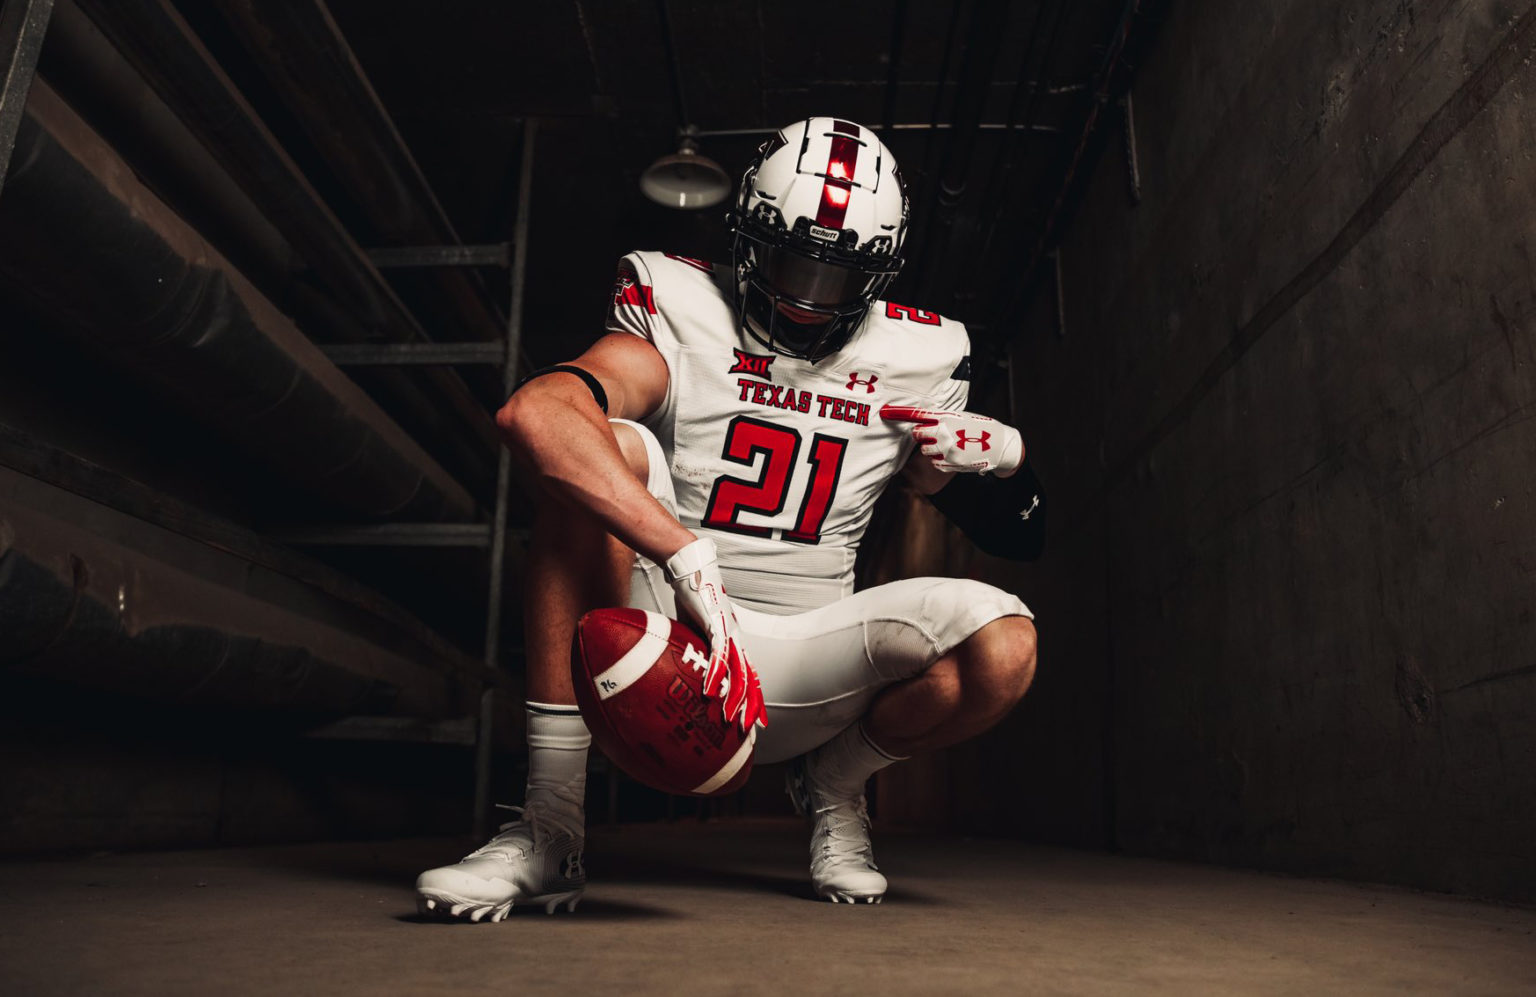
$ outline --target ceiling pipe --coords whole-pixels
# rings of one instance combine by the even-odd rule
[[[892,29],[888,55],[888,72],[882,120],[883,130],[890,131],[895,128],[895,113],[899,83],[899,67],[904,45],[905,24],[907,17],[907,0],[895,0],[892,15]]]
[[[458,245],[462,241],[323,0],[297,0],[281,3],[257,3],[250,0],[212,0],[222,16],[333,173],[343,183],[384,245]],[[476,272],[459,268],[435,268],[426,276],[465,333],[453,339],[499,340],[504,337],[503,318]]]
[[[58,0],[39,70],[50,86],[132,165],[137,175],[269,295],[278,298],[292,278],[295,256],[293,249],[195,136],[72,0]]]
[[[997,57],[1000,52],[1009,9],[1008,0],[979,0],[973,17],[966,58],[961,70],[953,113],[953,129],[940,178],[939,206],[942,214],[953,215],[953,209],[965,197],[971,160],[973,156]]]
[[[87,14],[260,207],[283,236],[369,336],[389,341],[428,341],[426,334],[204,47],[168,0],[77,0]],[[487,477],[499,440],[488,412],[451,368],[427,368],[420,376],[440,397],[437,407],[457,431],[482,442]]]
[[[140,183],[127,165],[41,79],[35,87],[19,134],[6,194],[0,201],[0,275],[15,297],[136,382],[224,435],[257,466],[299,486],[346,515],[374,519],[396,516],[427,520],[470,520],[478,510],[472,497],[209,244]]]
[[[1129,87],[1130,73],[1126,68],[1126,52],[1134,46],[1145,45],[1147,32],[1140,29],[1148,15],[1164,5],[1142,0],[1126,0],[1121,16],[1105,48],[1105,53],[1093,82],[1093,100],[1084,119],[1079,135],[1032,251],[1012,294],[1002,304],[997,314],[998,321],[1019,307],[1037,284],[1041,264],[1058,240],[1074,184],[1098,127],[1104,107]]]
[[[1041,90],[1048,86],[1056,41],[1068,0],[1060,0],[1041,63],[1038,79],[1031,81],[1031,68],[1048,4],[1041,2],[1032,21],[1018,69],[1018,81],[1009,103],[1007,121],[1011,132],[1004,140],[999,154],[995,156],[984,192],[984,203],[996,204],[1001,191],[999,185],[1004,177],[1012,175],[1017,151],[1021,144],[1028,145]],[[998,225],[998,217],[994,214],[981,250],[982,255],[989,251],[992,237]],[[1020,103],[1025,104],[1021,127],[1022,136],[1013,132],[1013,127],[1020,119]],[[1084,85],[1077,90],[1086,90]]]
[[[783,126],[724,129],[695,130],[691,133],[698,138],[716,137],[772,135]],[[918,122],[871,126],[878,131],[947,131],[953,128],[952,122]],[[1036,132],[1056,134],[1061,130],[1053,126],[1037,124],[1030,125],[1001,122],[983,122],[976,126],[979,130],[986,131],[1021,130],[1027,127]],[[1067,93],[1087,90],[1086,86],[1065,86],[1051,89],[1051,93]]]
[[[323,342],[365,342],[374,336],[349,310],[300,277],[295,250],[190,130],[72,0],[58,0],[40,66],[41,75],[131,165],[138,178],[206,238],[269,298],[297,321],[310,337]],[[435,381],[408,372],[382,369],[356,373],[354,379],[382,403],[411,434],[428,445],[450,471],[480,494],[488,493],[491,481],[490,457],[497,445],[493,434],[467,431],[463,419],[445,418],[444,391]]]
[[[1023,122],[1025,133],[1021,138],[1010,134],[1000,170],[995,164],[987,189],[986,204],[996,205],[987,223],[985,236],[979,240],[972,272],[979,282],[998,281],[1006,270],[1000,272],[991,262],[994,258],[994,247],[1004,219],[1016,217],[1016,205],[1022,195],[1022,184],[1009,184],[1003,181],[1014,176],[1017,152],[1027,147],[1042,91],[1037,86],[1029,92]],[[1060,0],[1041,55],[1038,78],[1047,83],[1050,79],[1058,50],[1058,41],[1070,0]],[[1038,11],[1025,54],[1025,65],[1021,70],[1021,77],[1027,73],[1027,65],[1046,6],[1043,2]],[[1073,92],[1089,92],[1092,83],[1075,85]],[[1011,120],[1020,92],[1016,91],[1009,110]]]
[[[173,703],[190,708],[279,711],[312,716],[400,714],[433,718],[462,715],[484,678],[474,662],[433,635],[414,633],[409,620],[393,619],[252,562],[220,545],[197,542],[21,473],[0,466],[0,634],[0,675],[55,683],[134,700]],[[223,535],[239,540],[240,529],[225,523]]]
[[[918,300],[931,301],[941,292],[933,286],[941,278],[947,286],[947,274],[939,276],[936,261],[948,261],[957,211],[967,192],[968,177],[993,76],[993,70],[1007,25],[1009,6],[1006,0],[977,0],[970,21],[965,54],[959,72],[951,119],[953,123],[936,183],[929,187],[928,224],[922,236],[922,260]],[[946,271],[955,269],[952,264],[944,267]]]
[[[924,147],[920,171],[921,191],[911,191],[924,222],[930,219],[937,183],[937,176],[933,158],[937,145],[936,141],[945,86],[948,82],[955,41],[966,4],[961,0],[957,0],[951,11],[942,50],[943,54],[931,104],[928,134]],[[926,229],[926,225],[919,226],[914,216],[913,229]]]
[[[1142,5],[1142,0],[1127,0],[1123,13],[1106,48],[1104,59],[1097,74],[1092,104],[1082,126],[1081,132],[1050,208],[1026,273],[1026,279],[1033,273],[1056,235],[1056,228],[1063,211],[1065,202],[1098,124],[1104,108],[1112,99],[1112,91],[1122,83],[1118,75],[1124,53],[1130,42]]]

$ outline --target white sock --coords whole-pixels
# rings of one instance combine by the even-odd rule
[[[538,801],[583,813],[587,760],[591,737],[577,707],[528,701],[527,706],[527,741],[529,749],[528,777],[525,801]]]
[[[847,728],[832,739],[809,754],[807,764],[811,778],[829,801],[850,800],[862,794],[869,778],[878,771],[903,758],[884,751],[870,739],[861,721]]]

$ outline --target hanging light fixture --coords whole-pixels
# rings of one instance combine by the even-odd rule
[[[724,170],[714,161],[698,152],[698,130],[692,123],[684,94],[667,0],[657,0],[657,9],[679,127],[679,146],[677,152],[658,159],[642,173],[639,183],[643,194],[654,202],[670,208],[689,210],[707,208],[718,204],[730,194],[732,185]]]
[[[644,171],[640,179],[641,190],[650,200],[667,207],[682,209],[701,209],[716,205],[728,196],[732,188],[731,181],[720,165],[710,158],[699,153],[695,127],[682,128],[678,152],[660,158]]]

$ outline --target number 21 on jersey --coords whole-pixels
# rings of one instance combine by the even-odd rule
[[[721,458],[750,467],[761,454],[767,455],[757,480],[722,475],[713,486],[702,525],[706,527],[768,538],[774,532],[771,527],[740,523],[738,519],[742,511],[777,517],[785,509],[803,441],[799,431],[739,415],[728,426]],[[819,544],[821,531],[834,499],[848,443],[847,439],[817,432],[812,436],[805,459],[810,464],[810,475],[792,528],[783,530],[782,539],[796,543]]]

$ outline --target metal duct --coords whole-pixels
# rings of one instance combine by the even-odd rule
[[[55,5],[46,47],[39,64],[39,74],[131,164],[139,176],[270,296],[290,280],[297,261],[292,249],[260,210],[72,0],[60,0]]]
[[[58,0],[40,65],[41,75],[134,167],[134,174],[214,245],[273,302],[296,319],[309,338],[323,342],[366,342],[374,335],[348,310],[305,280],[301,260],[255,203],[73,0]],[[488,489],[494,473],[494,456],[498,442],[481,410],[450,369],[392,369],[383,367],[354,373],[352,377],[419,441],[424,442],[454,476],[480,495]],[[464,396],[452,403],[455,391]]]
[[[213,1],[280,98],[387,245],[457,245],[460,239],[323,0],[304,0],[276,4],[237,0]],[[423,277],[432,281],[469,339],[501,340],[506,332],[475,271],[437,267]]]
[[[0,467],[0,674],[43,679],[131,697],[203,707],[273,709],[323,715],[392,713],[434,717],[467,715],[479,687],[476,663],[412,638],[409,628],[240,556],[155,526],[26,475]],[[225,532],[237,540],[241,531],[226,524]]]
[[[423,341],[430,339],[410,313],[193,32],[169,0],[78,0],[79,5],[256,203],[369,339],[400,342]],[[450,368],[428,368],[412,373],[437,392],[439,416],[453,416],[449,425],[478,441],[483,458],[475,462],[473,477],[488,479],[498,439],[488,411],[475,398],[456,371]]]
[[[0,276],[45,316],[78,334],[83,348],[99,351],[149,389],[160,393],[219,430],[252,459],[352,516],[468,521],[477,514],[473,498],[345,376],[208,243],[139,183],[125,163],[40,80],[32,94],[0,208]]]
[[[926,185],[925,202],[918,207],[926,212],[920,238],[922,250],[917,269],[921,277],[919,297],[930,298],[938,291],[946,294],[953,290],[951,278],[959,253],[950,252],[958,206],[964,197],[972,159],[992,81],[993,69],[1005,32],[1009,8],[1005,0],[978,0],[971,14],[963,58],[959,68],[950,129],[941,168]]]

